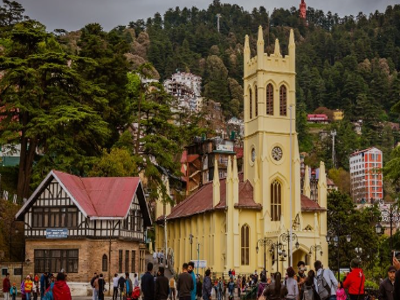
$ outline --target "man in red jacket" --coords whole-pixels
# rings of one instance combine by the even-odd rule
[[[347,276],[344,282],[343,283],[343,288],[348,289],[349,295],[351,300],[357,300],[359,297],[359,295],[364,295],[364,289],[365,277],[363,273],[363,271],[360,267],[360,263],[359,259],[353,259],[350,264],[351,270],[351,271]]]
[[[10,292],[11,284],[9,278],[10,274],[8,273],[7,272],[6,276],[3,281],[3,289],[4,299],[7,300],[8,300],[10,296]]]

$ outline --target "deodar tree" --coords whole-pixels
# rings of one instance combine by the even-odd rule
[[[37,21],[26,21],[17,24],[8,31],[6,36],[2,41],[5,46],[4,53],[0,57],[0,70],[4,75],[0,82],[0,140],[1,144],[21,144],[21,149],[17,193],[19,197],[28,197],[30,193],[30,184],[32,180],[39,182],[47,172],[54,168],[79,174],[83,174],[93,157],[99,155],[102,146],[109,135],[107,124],[102,118],[102,112],[107,104],[107,99],[103,98],[104,91],[91,82],[82,78],[77,69],[81,69],[85,65],[95,64],[92,60],[69,55],[63,52],[52,35],[46,33],[44,26]]]

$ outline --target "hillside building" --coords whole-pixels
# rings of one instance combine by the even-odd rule
[[[344,116],[344,111],[342,110],[337,109],[333,111],[333,121],[339,121],[343,120]]]
[[[82,178],[58,171],[51,171],[16,215],[16,219],[24,222],[24,232],[26,240],[25,257],[32,262],[28,267],[24,267],[24,272],[33,274],[47,272],[57,273],[64,269],[68,274],[68,280],[78,282],[89,282],[94,272],[105,273],[105,277],[110,278],[115,272],[122,273],[141,273],[145,271],[145,236],[146,228],[152,224],[141,181],[138,177],[104,178]]]
[[[264,53],[263,31],[260,25],[257,43],[257,56],[251,58],[250,53],[249,37],[246,35],[244,51],[244,139],[243,172],[239,172],[237,156],[228,156],[225,180],[219,178],[218,158],[214,158],[213,181],[206,184],[182,202],[171,208],[168,203],[164,209],[157,209],[156,249],[167,249],[169,261],[167,265],[179,270],[183,263],[198,257],[214,272],[221,273],[233,268],[237,273],[251,273],[264,267],[271,272],[281,271],[290,265],[295,266],[300,259],[311,267],[316,257],[328,266],[327,223],[327,184],[324,162],[320,163],[320,173],[318,183],[318,198],[314,201],[310,199],[310,187],[309,176],[305,176],[303,195],[301,191],[300,160],[295,118],[295,45],[293,29],[290,33],[288,55],[282,57],[279,41],[275,41],[275,51],[271,54]],[[313,251],[317,246],[321,251]]]
[[[192,111],[199,111],[201,108],[201,101],[202,103],[201,94],[201,87],[202,77],[198,76],[191,73],[182,72],[178,72],[173,74],[170,79],[165,80],[163,84],[165,88],[168,93],[174,96],[178,99],[178,107],[181,109],[186,109]]]
[[[352,198],[355,203],[374,203],[375,200],[383,200],[383,176],[381,172],[383,165],[383,158],[382,151],[374,147],[370,148],[352,153],[350,157],[350,169],[351,191]]]

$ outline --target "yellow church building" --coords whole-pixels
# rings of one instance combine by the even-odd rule
[[[311,266],[316,259],[321,260],[324,265],[328,266],[328,246],[326,241],[327,227],[327,186],[324,162],[320,164],[317,201],[310,200],[310,182],[307,167],[306,169],[302,196],[300,182],[300,161],[297,134],[295,128],[295,45],[293,29],[290,31],[288,55],[282,56],[278,39],[273,54],[264,53],[263,31],[260,25],[258,33],[257,56],[251,58],[248,35],[245,39],[244,56],[244,119],[245,129],[244,142],[243,173],[238,173],[236,157],[228,160],[227,178],[219,179],[217,155],[214,164],[214,181],[204,185],[196,192],[174,207],[157,202],[156,215],[158,222],[156,229],[156,249],[166,249],[175,270],[180,270],[183,263],[192,260],[204,260],[208,268],[215,272],[226,272],[230,269],[235,269],[236,274],[250,273],[261,270],[265,266],[269,272],[281,271],[290,265],[295,266],[301,259]]]

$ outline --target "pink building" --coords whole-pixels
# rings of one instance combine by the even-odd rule
[[[374,201],[383,199],[383,176],[381,172],[383,161],[382,151],[374,147],[352,153],[350,157],[350,168],[351,190],[353,201],[357,203],[373,203]]]

